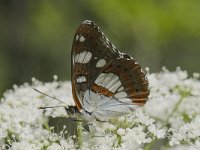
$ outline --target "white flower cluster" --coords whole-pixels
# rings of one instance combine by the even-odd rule
[[[193,77],[189,78],[186,71],[182,71],[178,68],[175,72],[170,72],[163,67],[163,71],[159,73],[148,73],[147,76],[149,80],[150,92],[149,100],[144,107],[135,111],[131,114],[117,118],[113,118],[107,122],[94,121],[90,122],[86,122],[82,120],[76,121],[71,120],[64,122],[64,126],[58,132],[56,128],[63,122],[63,119],[70,118],[64,107],[75,105],[71,93],[71,86],[70,82],[57,82],[57,76],[54,76],[54,81],[50,83],[43,83],[33,78],[31,84],[26,83],[21,86],[14,85],[12,90],[5,92],[3,97],[0,102],[0,149],[21,150],[21,149],[30,150],[74,150],[72,149],[93,150],[99,149],[106,150],[153,150],[157,149],[166,150],[196,150],[200,149],[200,87],[199,74],[195,73]],[[62,100],[64,103],[48,97],[41,93],[34,90],[35,89],[48,94],[52,97]],[[61,121],[55,121],[50,125],[51,118],[59,118]],[[48,109],[37,109],[40,107],[47,107],[55,106],[54,108]]]

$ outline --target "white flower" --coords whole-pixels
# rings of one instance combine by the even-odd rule
[[[168,149],[171,150],[199,150],[199,147],[197,147],[193,145],[180,145],[176,146]]]
[[[63,149],[60,145],[56,143],[53,143],[49,146],[48,146],[47,150],[63,150]]]
[[[98,149],[107,150],[140,150],[145,149],[150,145],[162,139],[166,141],[161,147],[172,150],[187,149],[195,150],[199,148],[200,144],[200,87],[199,74],[194,74],[194,78],[188,78],[187,71],[181,71],[179,67],[175,72],[170,72],[164,67],[163,72],[148,74],[150,89],[150,95],[149,99],[143,108],[138,109],[128,115],[110,119],[109,122],[101,122],[94,120],[89,122],[84,122],[84,117],[79,123],[71,120],[67,123],[62,120],[69,117],[64,107],[75,104],[72,97],[71,86],[70,82],[61,82],[57,81],[57,76],[54,76],[54,81],[49,83],[43,83],[33,78],[31,86],[26,83],[21,86],[14,85],[12,90],[5,92],[0,104],[0,141],[1,149],[12,149],[16,150],[21,149],[33,150],[38,149],[46,149],[50,150],[55,149],[68,149],[73,150],[77,149],[88,150],[94,150]],[[34,88],[38,90],[58,99],[62,100],[62,102],[51,98],[32,89]],[[38,109],[38,107],[45,107],[47,106],[65,106],[63,107],[56,107],[52,109]],[[76,122],[79,127],[76,127]]]
[[[12,149],[15,150],[23,150],[21,149],[30,150],[36,150],[40,149],[40,146],[35,144],[30,143],[26,141],[22,141],[18,142],[13,142],[12,145]]]
[[[121,136],[125,135],[125,130],[121,128],[120,127],[117,131],[117,135],[118,134]]]

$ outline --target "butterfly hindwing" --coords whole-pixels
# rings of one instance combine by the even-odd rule
[[[131,102],[135,104],[142,105],[145,103],[149,94],[148,89],[148,82],[143,72],[140,67],[135,60],[131,59],[121,58],[119,58],[114,61],[111,62],[108,66],[103,69],[103,74],[107,75],[111,74],[110,77],[111,78],[107,77],[107,79],[103,80],[100,85],[106,88],[107,90],[112,92],[112,94],[111,95],[115,97],[119,100],[126,102]]]

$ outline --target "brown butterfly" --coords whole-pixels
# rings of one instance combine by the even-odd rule
[[[84,115],[91,116],[99,120],[108,120],[109,118],[121,116],[129,113],[135,110],[139,106],[144,105],[148,98],[149,93],[148,86],[148,81],[145,75],[137,61],[130,56],[124,53],[119,52],[112,43],[108,40],[100,29],[97,25],[90,21],[86,20],[80,24],[75,34],[73,41],[71,55],[72,60],[71,63],[71,71],[72,89],[73,97],[77,107],[78,111],[84,114]]]

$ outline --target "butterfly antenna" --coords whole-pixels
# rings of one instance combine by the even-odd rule
[[[63,105],[59,106],[50,106],[38,107],[38,109],[45,109],[58,107],[67,107],[65,106],[61,106]]]
[[[46,96],[50,98],[58,101],[62,103],[63,104],[67,105],[67,104],[63,102],[64,101],[58,99],[55,97],[49,95],[34,88],[33,88],[35,91]]]

